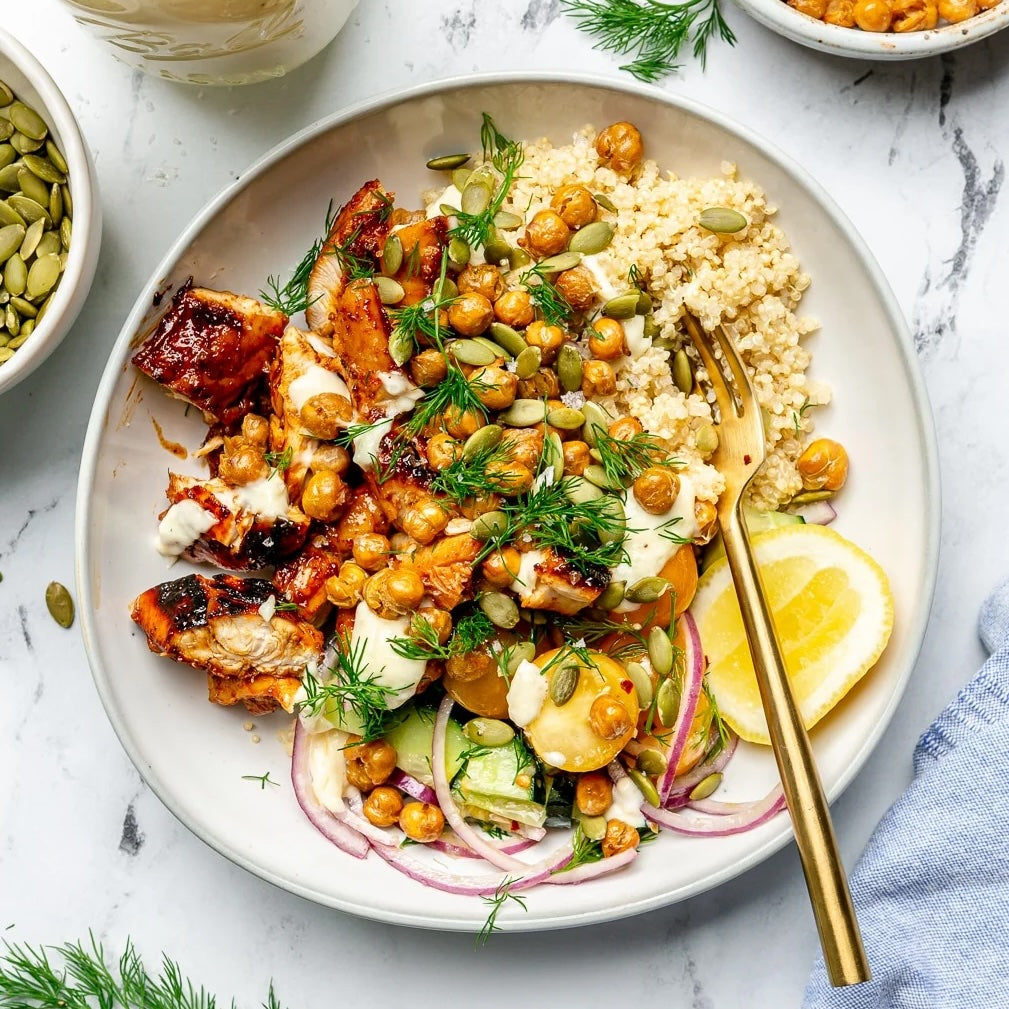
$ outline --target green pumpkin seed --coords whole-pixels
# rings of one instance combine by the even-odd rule
[[[499,264],[506,260],[509,260],[513,250],[507,241],[505,241],[495,229],[489,237],[484,249],[484,255],[487,262],[494,264]]]
[[[564,493],[573,504],[582,504],[602,498],[605,495],[603,491],[580,476],[573,476],[564,481]]]
[[[65,175],[69,173],[69,167],[62,153],[56,144],[51,138],[47,138],[45,142],[45,147],[48,158],[56,168]]]
[[[722,782],[724,776],[719,772],[714,772],[703,779],[693,788],[689,794],[689,798],[693,801],[699,801],[707,798],[713,794],[718,788]]]
[[[50,292],[59,279],[61,268],[59,257],[55,255],[48,255],[35,260],[29,269],[26,285],[26,294],[29,300],[34,301]]]
[[[646,291],[641,291],[638,296],[638,300],[636,308],[636,315],[646,316],[652,312],[653,306],[653,301],[651,295]]]
[[[4,143],[0,145],[0,168],[4,168],[10,165],[17,160],[17,153],[10,144]],[[0,120],[0,125],[4,124],[5,120]]]
[[[601,465],[590,465],[585,468],[582,474],[583,478],[596,486],[606,490],[617,490],[621,489],[620,485],[613,481]]]
[[[547,432],[544,442],[542,455],[544,467],[551,467],[555,483],[563,478],[564,467],[563,444],[559,436],[555,431]]]
[[[504,653],[507,657],[505,665],[507,672],[509,676],[514,674],[523,661],[533,661],[536,654],[536,648],[534,643],[530,641],[523,641],[506,648]]]
[[[797,493],[789,502],[789,506],[800,506],[830,499],[834,497],[836,492],[829,490],[822,489],[818,490],[810,490]]]
[[[479,607],[495,626],[505,629],[512,629],[517,625],[520,619],[519,607],[513,598],[501,592],[486,592],[479,599]]]
[[[551,676],[549,686],[549,695],[552,702],[558,707],[564,706],[572,697],[578,685],[581,671],[580,666],[576,664],[566,664],[555,670]]]
[[[628,768],[627,773],[644,797],[647,802],[654,806],[661,806],[661,801],[655,783],[645,774],[636,768]]]
[[[60,187],[63,198],[64,210],[65,215],[72,218],[73,214],[73,207],[72,196],[68,187],[64,185]]]
[[[615,231],[614,225],[606,221],[598,220],[585,225],[570,238],[568,246],[569,251],[586,255],[593,255],[602,251],[611,244]]]
[[[4,201],[0,201],[0,226],[16,224],[26,228],[27,222]]]
[[[579,264],[581,260],[581,254],[575,251],[567,251],[541,260],[537,265],[538,272],[553,274],[559,273],[573,268]]]
[[[70,217],[64,216],[60,224],[59,232],[62,246],[65,250],[69,250],[72,233],[72,223]]]
[[[606,497],[599,511],[600,517],[606,516],[611,520],[597,530],[597,536],[602,543],[612,543],[622,541],[626,535],[626,516],[624,507],[620,499],[614,496]]]
[[[510,231],[518,229],[524,224],[524,220],[520,215],[505,211],[499,211],[494,215],[493,222],[494,226],[502,230]]]
[[[22,297],[17,295],[10,296],[10,303],[18,312],[20,316],[33,319],[37,319],[41,313],[40,309]]]
[[[653,315],[649,314],[644,317],[643,334],[645,338],[654,340],[659,337],[661,330],[655,320]]]
[[[608,429],[610,418],[607,412],[600,406],[592,401],[588,401],[582,406],[582,411],[586,418],[582,438],[590,447],[595,447],[597,442],[597,431],[601,430],[605,433]]]
[[[663,726],[670,728],[675,725],[680,705],[681,690],[677,680],[670,678],[660,682],[656,696],[656,705],[658,714]]]
[[[596,842],[601,840],[605,837],[607,826],[606,816],[601,815],[597,816],[581,816],[578,821],[583,834],[588,840]]]
[[[471,338],[476,342],[485,347],[494,354],[495,359],[502,358],[511,359],[512,356],[500,346],[488,338],[481,336]]]
[[[674,355],[672,363],[672,374],[674,382],[681,393],[688,396],[693,389],[694,375],[691,361],[685,350],[681,348]]]
[[[34,154],[26,154],[23,159],[24,165],[38,178],[48,184],[58,183],[63,184],[67,182],[67,176],[56,168],[47,158]]]
[[[53,581],[47,586],[45,594],[46,605],[50,614],[57,623],[64,628],[69,628],[74,622],[74,603],[69,591],[60,583]]]
[[[472,538],[482,542],[492,539],[505,533],[508,527],[508,517],[504,512],[495,510],[484,513],[473,520],[469,533]]]
[[[602,306],[602,314],[607,317],[620,320],[631,319],[637,312],[637,305],[640,292],[634,291],[611,298]]]
[[[54,231],[47,231],[42,235],[35,252],[36,257],[41,257],[45,255],[54,254],[58,255],[61,251],[61,245],[58,232]]]
[[[0,348],[6,348],[9,343],[10,343],[12,338],[4,331],[0,331]]]
[[[561,387],[567,392],[574,392],[580,390],[582,381],[583,369],[583,359],[573,344],[565,344],[560,348],[557,361],[556,368]]]
[[[0,81],[0,106],[9,106],[14,100],[14,93],[5,82]]]
[[[13,306],[9,304],[5,307],[4,314],[4,321],[6,328],[10,335],[16,337],[20,330],[20,318]]]
[[[41,141],[45,139],[48,129],[45,122],[37,113],[22,102],[15,100],[8,108],[8,118],[20,132],[31,139]]]
[[[636,759],[638,768],[646,774],[656,776],[664,773],[667,767],[667,761],[659,751],[647,747],[639,752]]]
[[[48,310],[49,307],[53,300],[53,295],[50,295],[41,305],[37,311],[36,322],[36,326],[41,323]]]
[[[22,320],[20,336],[16,340],[11,342],[17,342],[19,346],[25,341],[34,329],[36,322],[37,321],[32,318]]]
[[[460,269],[469,263],[471,256],[471,251],[469,245],[461,238],[457,236],[450,239],[448,246],[449,260],[451,265],[458,269]]]
[[[395,279],[378,273],[372,278],[380,300],[385,305],[396,305],[405,298],[405,292],[402,286]]]
[[[47,227],[51,226],[51,219],[48,214],[48,210],[36,201],[20,193],[14,193],[8,199],[8,204],[28,222],[32,223],[40,219],[44,220]],[[48,206],[48,192],[45,199]]]
[[[18,174],[22,167],[20,162],[15,162],[0,169],[0,189],[9,193],[15,193],[20,191],[20,186],[18,180]]]
[[[719,207],[711,207],[702,211],[698,219],[698,226],[714,233],[725,234],[737,233],[747,227],[748,222],[746,217],[738,211],[729,208]]]
[[[623,601],[626,584],[624,581],[611,581],[607,587],[595,602],[595,606],[601,610],[606,611],[610,611],[616,608]]]
[[[11,136],[9,141],[16,151],[22,155],[34,152],[42,146],[42,141],[33,139],[28,137],[21,132],[15,131]]]
[[[63,206],[61,190],[59,185],[53,184],[50,191],[48,210],[54,227],[59,227],[63,218]]]
[[[514,729],[507,723],[498,719],[483,717],[478,717],[471,720],[464,725],[463,732],[468,739],[475,744],[491,747],[497,747],[506,745],[514,739],[515,735]]]
[[[471,156],[467,153],[457,153],[434,157],[426,162],[426,168],[436,171],[451,171],[461,167],[469,161]]]
[[[24,293],[27,280],[27,268],[24,260],[19,254],[15,253],[7,261],[4,267],[3,276],[4,287],[10,294],[19,296]]]
[[[5,263],[21,246],[27,230],[19,224],[10,224],[0,227],[0,263]]]
[[[655,672],[662,677],[668,676],[672,672],[674,657],[673,647],[668,635],[662,627],[654,626],[649,632],[647,640],[647,648],[650,661]]]
[[[26,230],[24,239],[20,248],[20,255],[26,262],[35,254],[45,229],[45,221],[40,218],[32,223]]]
[[[0,365],[11,359],[14,355],[15,351],[7,346],[2,346],[0,349]]]
[[[463,213],[470,215],[478,215],[483,213],[489,205],[492,197],[492,189],[490,184],[478,179],[474,175],[467,183],[461,194],[460,207]]]
[[[563,407],[549,411],[546,418],[549,425],[564,431],[575,431],[583,425],[585,418],[581,411],[573,408]]]
[[[473,174],[472,170],[464,167],[460,167],[452,171],[451,175],[453,184],[460,192],[464,189],[466,184]]]
[[[528,345],[521,335],[513,328],[499,321],[495,321],[490,324],[488,331],[489,337],[496,343],[503,348],[513,357],[518,357],[524,350],[528,349]]]
[[[628,677],[634,685],[640,710],[650,708],[654,693],[652,681],[644,667],[640,662],[630,661],[624,664]]]
[[[624,595],[626,600],[637,604],[652,603],[657,602],[662,595],[669,589],[670,584],[666,579],[656,576],[649,576],[639,580],[629,587]]]
[[[597,205],[613,213],[617,213],[618,212],[617,208],[610,198],[603,194],[593,194],[593,199]]]
[[[527,347],[516,357],[516,375],[521,380],[525,380],[534,376],[540,368],[542,354],[540,347]]]
[[[403,261],[404,253],[401,239],[395,234],[390,234],[384,244],[381,259],[381,272],[390,277],[398,273]]]
[[[526,399],[516,399],[507,410],[498,415],[498,421],[502,424],[513,427],[529,427],[544,421],[546,413],[545,405],[542,400]]]
[[[486,347],[470,339],[462,339],[451,342],[447,348],[450,354],[459,362],[476,367],[490,365],[496,360],[496,355]]]
[[[718,448],[719,442],[719,437],[717,429],[712,423],[703,423],[696,431],[694,436],[695,446],[702,455],[708,455],[714,452]]]
[[[393,330],[389,340],[389,350],[390,356],[397,365],[404,366],[414,353],[414,340],[406,329],[397,326]],[[64,230],[63,226],[69,224],[69,218],[64,218],[60,231],[62,241],[64,237]],[[67,237],[69,237],[69,228],[68,232]]]
[[[509,249],[508,256],[509,267],[512,271],[527,267],[532,261],[531,257],[521,248],[517,247]]]
[[[479,429],[466,440],[462,452],[463,458],[472,458],[482,453],[487,453],[493,450],[501,441],[503,434],[503,428],[496,424],[489,424]]]

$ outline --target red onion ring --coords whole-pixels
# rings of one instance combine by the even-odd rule
[[[800,516],[809,524],[828,525],[836,518],[837,512],[829,500],[823,500],[809,503],[792,510],[794,514]]]
[[[624,867],[634,861],[638,854],[638,848],[632,848],[596,862],[583,864],[572,869],[552,875],[544,882],[551,884],[561,885],[576,884],[610,873]]]
[[[437,799],[434,790],[412,776],[397,768],[389,778],[388,783],[408,795],[420,801],[437,805]]]
[[[667,767],[661,779],[658,791],[664,805],[672,791],[676,767],[687,743],[703,684],[704,660],[702,648],[696,625],[689,611],[681,615],[686,630],[684,663],[685,667],[684,681],[679,710],[673,730],[673,738],[667,757]]]
[[[308,764],[308,746],[305,733],[300,717],[296,722],[292,758],[292,783],[297,801],[308,819],[325,838],[345,852],[359,859],[365,858],[370,849],[369,840],[340,820],[318,802],[313,789]]]
[[[646,803],[641,808],[647,819],[658,825],[682,834],[710,837],[726,836],[750,830],[769,820],[785,807],[781,786],[777,785],[762,799],[749,803],[741,803],[735,813],[714,815],[690,809],[674,810],[660,809]]]
[[[712,774],[721,772],[734,754],[738,744],[738,738],[735,734],[730,732],[726,745],[719,750],[712,758],[699,764],[688,772],[674,779],[672,789],[668,798],[664,804],[664,808],[678,808],[690,803],[689,794],[695,786]]]

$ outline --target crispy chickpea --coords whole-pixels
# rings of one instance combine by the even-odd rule
[[[507,290],[494,302],[494,312],[497,319],[501,322],[514,328],[523,328],[529,325],[534,319],[534,310],[531,298],[527,290]]]
[[[403,801],[401,793],[395,788],[388,786],[378,786],[365,798],[362,813],[368,821],[377,827],[390,827],[397,822],[403,807]]]
[[[823,18],[825,23],[847,28],[855,27],[854,10],[854,0],[829,0]]]
[[[624,441],[629,441],[643,433],[643,426],[637,418],[628,416],[619,418],[610,424],[607,431],[608,435],[615,440]]]
[[[537,212],[527,225],[524,237],[518,241],[530,254],[540,257],[548,257],[562,252],[567,246],[571,231],[563,219],[555,210],[545,209]]]
[[[578,311],[583,311],[591,307],[595,299],[596,291],[592,275],[587,268],[580,265],[564,271],[557,276],[554,282],[556,288],[572,308]]]
[[[856,0],[853,11],[853,16],[858,27],[865,31],[882,32],[889,30],[892,18],[892,12],[888,0]]]
[[[361,790],[369,790],[384,783],[392,773],[396,766],[397,754],[393,746],[383,739],[349,746],[346,751],[347,781]]]
[[[469,377],[478,400],[485,406],[492,410],[503,410],[508,408],[515,400],[519,380],[515,374],[496,366],[479,367]]]
[[[640,133],[634,125],[624,120],[611,125],[600,132],[596,138],[595,149],[600,158],[615,171],[624,174],[630,174],[643,157],[643,141]]]
[[[373,572],[383,567],[388,563],[390,552],[390,542],[386,536],[375,533],[364,533],[355,537],[352,544],[352,549],[354,560],[359,567],[366,571]]]
[[[415,570],[407,569],[416,579],[416,583],[406,586],[413,589],[416,600],[414,606],[403,606],[398,600],[403,597],[401,592],[395,598],[392,592],[392,583],[395,576],[404,570],[395,571],[390,568],[384,568],[371,576],[364,587],[363,598],[371,610],[384,619],[391,619],[404,615],[414,608],[423,596],[423,586]],[[412,581],[410,574],[400,579],[405,583]],[[419,583],[420,593],[415,592]]]
[[[503,450],[510,461],[523,465],[533,470],[538,467],[543,452],[544,436],[543,431],[538,426],[529,428],[506,428],[502,437]]]
[[[310,467],[313,472],[328,470],[341,475],[346,472],[350,464],[350,454],[345,447],[331,443],[318,446],[314,451],[311,458]]]
[[[446,432],[437,432],[428,439],[426,447],[426,452],[428,463],[432,469],[439,471],[445,469],[460,458],[462,453],[462,444]]]
[[[447,433],[456,439],[466,439],[484,424],[479,414],[472,410],[462,410],[457,406],[451,405],[442,413],[442,426]]]
[[[588,400],[596,397],[613,395],[616,391],[616,377],[613,369],[608,362],[600,360],[589,360],[584,362],[582,384],[581,390]]]
[[[560,348],[564,344],[565,338],[564,331],[558,326],[546,324],[543,320],[536,320],[527,327],[525,334],[525,340],[529,345],[538,347],[541,352],[541,359],[544,364],[551,364],[555,359]]]
[[[449,514],[434,497],[428,497],[405,509],[398,522],[405,533],[422,545],[428,545],[444,530],[449,520]]]
[[[529,379],[519,381],[518,388],[518,394],[520,398],[534,399],[555,398],[560,394],[560,384],[556,372],[548,368],[542,368]]]
[[[391,569],[391,575],[387,580],[386,588],[391,602],[404,614],[414,611],[420,605],[425,593],[425,588],[420,574],[415,567],[407,563]]]
[[[256,445],[265,446],[269,436],[269,423],[266,418],[259,415],[250,413],[243,417],[241,428],[242,437],[247,441]]]
[[[447,373],[447,365],[443,355],[439,350],[429,349],[420,352],[412,357],[409,364],[411,377],[416,385],[423,388],[432,388],[442,381]]]
[[[355,564],[354,566],[361,574],[363,580],[358,583],[343,578],[338,575],[328,578],[325,583],[325,591],[327,599],[338,608],[347,609],[354,608],[361,601],[364,582],[367,578],[367,574]]]
[[[841,444],[830,439],[822,438],[811,442],[797,460],[797,468],[805,490],[820,490],[837,491],[845,484],[848,470],[848,457],[845,449]]]
[[[614,740],[628,732],[632,727],[632,720],[626,708],[615,698],[606,694],[601,694],[595,698],[590,707],[589,714],[589,723],[593,732],[603,740]]]
[[[559,187],[555,192],[551,201],[551,207],[571,229],[578,229],[595,220],[597,215],[597,205],[589,190],[585,186],[578,184],[570,184]]]
[[[491,461],[486,466],[484,471],[487,482],[498,492],[506,496],[513,496],[529,491],[535,478],[531,469],[519,463],[508,461]]]
[[[421,843],[430,843],[438,839],[444,828],[444,815],[438,807],[424,802],[412,802],[405,805],[399,816],[399,826],[411,840]]]
[[[978,0],[978,4],[979,10],[987,10],[993,7],[1002,0]]]
[[[979,9],[977,0],[939,0],[938,7],[938,15],[950,23],[958,23],[976,15]]]
[[[493,303],[504,293],[504,282],[499,268],[491,264],[470,264],[459,274],[456,281],[460,294],[473,293],[479,293],[489,301]]]
[[[590,354],[598,360],[612,360],[627,354],[626,337],[622,323],[618,320],[605,317],[601,317],[595,321],[589,330],[587,343]]]
[[[321,393],[309,398],[303,405],[299,413],[300,422],[306,433],[315,438],[328,441],[335,439],[340,432],[353,418],[353,408],[349,398],[333,393]]]
[[[482,573],[487,582],[494,588],[506,588],[518,577],[521,560],[521,556],[516,548],[512,546],[504,546],[489,555],[483,562],[481,568]]]
[[[590,772],[581,775],[578,779],[576,786],[575,801],[578,809],[586,816],[600,816],[610,807],[612,800],[612,783],[606,774],[595,772]]]
[[[482,294],[475,292],[461,294],[448,308],[448,322],[461,336],[470,337],[483,333],[494,319],[492,302]]]
[[[612,819],[607,822],[606,831],[601,843],[602,852],[604,857],[612,857],[623,852],[637,847],[640,841],[638,831],[632,826],[618,819]]]
[[[695,543],[703,545],[709,542],[715,534],[718,520],[716,507],[712,502],[701,500],[696,500],[694,506],[694,514],[699,530],[694,539]]]
[[[332,470],[323,470],[314,473],[307,482],[302,493],[301,508],[309,517],[326,522],[334,521],[338,516],[345,502],[347,493],[346,488],[340,476]]]
[[[419,636],[425,629],[424,624],[434,631],[439,644],[445,644],[451,634],[453,623],[451,613],[446,610],[430,606],[425,606],[417,611],[411,620],[411,631]]]
[[[229,450],[222,455],[219,463],[218,474],[222,480],[233,486],[242,486],[267,476],[270,471],[261,447],[237,438],[230,441]]]
[[[587,466],[592,464],[589,447],[584,441],[572,440],[563,443],[564,476],[581,476]]]
[[[651,466],[645,469],[633,482],[633,493],[636,500],[647,513],[654,515],[663,515],[672,508],[680,489],[680,478],[668,467]]]
[[[356,594],[356,601],[360,600],[364,586],[368,579],[368,574],[357,562],[347,561],[341,565],[337,576],[343,583],[352,587]]]
[[[893,19],[891,27],[894,32],[901,33],[916,31],[929,30],[936,27],[938,21],[939,11],[934,0],[891,0]],[[973,6],[973,13],[977,12],[976,0],[966,0]]]
[[[470,682],[498,671],[497,660],[485,647],[472,652],[453,655],[446,661],[445,667],[446,677],[464,682]]]
[[[787,0],[789,6],[801,13],[805,14],[818,20],[822,19],[826,9],[826,0]]]
[[[390,552],[397,554],[412,554],[420,544],[406,533],[397,531],[392,533],[389,537],[390,543]]]

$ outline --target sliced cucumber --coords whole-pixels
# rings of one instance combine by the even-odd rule
[[[751,536],[784,526],[805,523],[805,519],[801,516],[789,513],[774,511],[762,511],[744,506],[744,513],[747,529]],[[702,553],[700,567],[701,572],[707,570],[715,561],[724,556],[724,548],[721,535],[717,534],[706,547]]]
[[[435,708],[415,708],[408,713],[403,721],[387,732],[385,738],[396,750],[398,768],[432,788],[434,783],[431,768],[431,757],[435,715]],[[452,780],[463,765],[462,753],[473,746],[464,735],[458,722],[449,720],[446,737],[446,773],[448,780]]]
[[[512,820],[532,826],[542,826],[546,813],[544,806],[533,799],[536,768],[532,756],[517,737],[511,744],[491,748],[479,747],[466,759],[464,768],[453,785],[467,815],[477,819],[495,819]]]

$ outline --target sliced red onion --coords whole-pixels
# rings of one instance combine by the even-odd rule
[[[297,800],[306,816],[319,832],[340,849],[361,860],[367,855],[371,847],[369,841],[358,832],[340,820],[318,802],[313,789],[308,764],[308,746],[302,722],[299,718],[296,722],[292,759],[292,783]]]
[[[711,775],[722,771],[728,763],[735,751],[738,744],[738,737],[730,731],[726,744],[710,759],[699,764],[688,772],[674,779],[670,795],[664,804],[664,808],[678,808],[690,803],[689,794],[695,786]]]
[[[452,834],[442,837],[430,843],[430,847],[454,857],[475,859],[483,858],[465,846]],[[534,846],[536,840],[522,837],[518,838],[511,837],[502,839],[488,838],[489,843],[493,844],[506,854],[515,854]]]
[[[664,804],[672,791],[676,767],[685,748],[691,730],[703,684],[704,660],[702,648],[696,625],[689,612],[684,612],[681,617],[685,628],[684,680],[679,709],[672,733],[672,741],[667,757],[667,767],[659,783],[659,794]]]
[[[397,846],[401,844],[406,835],[399,828],[384,828],[374,825],[363,816],[363,801],[359,790],[353,786],[349,786],[345,794],[348,809],[334,814],[336,818],[367,838],[373,845],[386,846]]]
[[[434,790],[412,776],[397,768],[390,777],[387,783],[419,801],[437,805],[437,798]]]
[[[777,785],[763,799],[748,803],[740,803],[736,812],[729,814],[713,815],[692,809],[670,810],[657,808],[646,803],[641,808],[647,819],[658,825],[682,834],[710,837],[726,836],[746,831],[766,822],[783,809],[785,805],[781,786]]]
[[[835,509],[829,500],[822,500],[809,503],[793,509],[792,513],[803,518],[807,524],[828,525],[836,518],[837,514]]]
[[[576,884],[605,875],[624,867],[634,861],[638,853],[638,848],[632,848],[596,862],[583,864],[572,869],[552,875],[544,882],[559,885]]]

